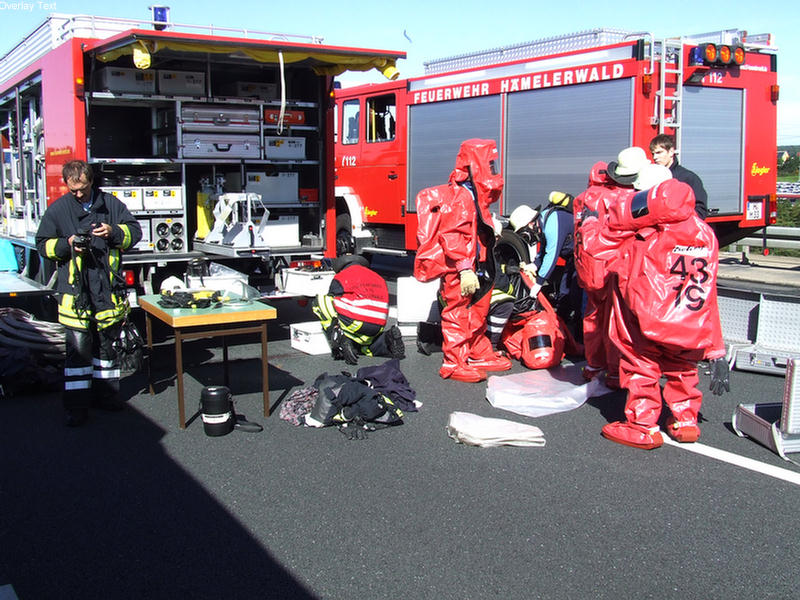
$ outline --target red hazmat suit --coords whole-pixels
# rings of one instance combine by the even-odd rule
[[[613,388],[619,388],[619,353],[608,334],[612,308],[611,295],[616,285],[616,277],[610,272],[608,264],[616,258],[618,248],[625,238],[632,236],[634,232],[610,231],[607,224],[608,207],[617,203],[621,197],[634,195],[635,190],[618,186],[606,174],[607,163],[598,161],[592,168],[589,178],[589,187],[574,200],[575,235],[575,265],[579,283],[587,297],[583,320],[584,352],[587,362],[583,376],[588,380],[606,370],[606,385]]]
[[[503,344],[513,358],[520,359],[523,364],[530,369],[546,369],[559,365],[564,358],[568,335],[574,348],[575,343],[565,324],[561,321],[543,293],[538,296],[539,307],[516,315],[512,316],[502,334]]]
[[[493,249],[495,238],[489,206],[500,198],[504,182],[497,169],[499,157],[495,142],[491,140],[470,139],[462,143],[448,183],[419,191],[416,201],[418,216],[418,248],[415,259],[414,275],[420,282],[440,278],[440,293],[444,303],[441,311],[443,363],[440,372],[441,377],[469,381],[485,380],[486,371],[507,370],[512,366],[510,360],[493,349],[485,330],[495,272]],[[477,275],[477,290],[462,296],[462,281],[465,274]]]
[[[680,441],[695,441],[699,436],[697,420],[703,394],[698,389],[697,362],[704,358],[715,359],[725,355],[717,301],[716,284],[718,261],[718,244],[714,232],[695,215],[693,193],[688,185],[671,178],[645,192],[621,197],[619,202],[609,207],[608,224],[612,231],[636,231],[636,236],[626,238],[617,251],[617,259],[609,265],[617,277],[618,287],[613,295],[610,328],[611,339],[620,351],[620,384],[629,390],[625,410],[626,421],[607,424],[603,429],[604,436],[617,442],[647,449],[658,447],[663,443],[657,424],[661,411],[662,397],[659,381],[662,375],[666,380],[663,397],[672,414],[667,421],[668,434]]]

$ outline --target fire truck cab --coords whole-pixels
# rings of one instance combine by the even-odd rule
[[[328,226],[337,230],[337,251],[404,253],[416,250],[416,195],[421,189],[447,182],[461,140],[478,137],[497,140],[506,185],[497,212],[506,216],[522,203],[535,207],[546,203],[550,191],[558,190],[577,195],[586,188],[589,171],[594,162],[614,160],[620,150],[633,144],[648,149],[650,140],[658,133],[674,134],[680,163],[699,174],[708,193],[709,220],[723,247],[774,221],[776,215],[774,150],[776,146],[776,54],[769,35],[752,36],[738,29],[659,41],[649,34],[599,29],[429,62],[424,77],[337,90],[336,213]],[[505,230],[503,237],[510,253],[527,261],[527,249]]]

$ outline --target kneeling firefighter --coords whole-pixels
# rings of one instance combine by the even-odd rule
[[[504,182],[498,170],[499,155],[494,140],[471,139],[462,142],[455,165],[447,184],[424,189],[417,194],[418,226],[418,250],[415,258],[414,275],[420,282],[440,278],[441,315],[443,362],[439,372],[441,377],[470,382],[485,380],[487,371],[500,371],[511,369],[511,361],[502,353],[494,351],[490,339],[486,336],[487,318],[496,269],[493,250],[495,238],[489,206],[499,200]]]
[[[329,288],[328,294],[320,294],[314,301],[312,309],[320,320],[330,344],[332,357],[336,359],[344,359],[347,364],[356,365],[359,353],[368,356],[381,356],[404,359],[405,351],[401,332],[396,325],[385,331],[389,308],[389,294],[386,282],[380,275],[368,267],[368,261],[363,256],[349,256],[335,260],[334,268],[337,272]]]

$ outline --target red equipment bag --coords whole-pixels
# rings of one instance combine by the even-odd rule
[[[512,316],[509,320],[502,335],[502,342],[509,354],[523,363],[527,367],[531,369],[546,369],[560,364],[564,357],[566,337],[560,325],[558,316],[544,295],[540,293],[538,297],[538,309],[522,312]]]

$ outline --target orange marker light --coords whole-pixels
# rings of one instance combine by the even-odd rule
[[[652,92],[652,74],[645,74],[642,78],[642,93],[647,96]]]

